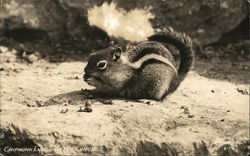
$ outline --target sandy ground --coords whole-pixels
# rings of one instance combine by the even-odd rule
[[[195,68],[191,71],[185,80],[174,94],[168,96],[164,102],[146,101],[141,102],[112,99],[111,104],[104,104],[102,99],[91,99],[93,111],[89,113],[78,111],[86,104],[86,96],[82,94],[81,89],[92,89],[82,79],[83,69],[87,62],[77,62],[49,63],[43,60],[37,61],[32,64],[21,62],[16,60],[15,55],[6,52],[1,54],[1,99],[1,131],[3,140],[7,128],[15,135],[25,133],[27,138],[32,140],[33,143],[43,149],[43,153],[64,154],[87,154],[127,155],[136,153],[139,155],[152,154],[157,155],[161,154],[170,155],[241,155],[246,154],[249,149],[249,89],[247,77],[249,67],[229,66],[221,69],[221,63],[201,62],[196,62]]]

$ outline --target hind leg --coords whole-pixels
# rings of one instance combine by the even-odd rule
[[[143,89],[145,90],[143,91],[148,92],[146,99],[147,98],[153,99],[158,101],[162,100],[165,96],[166,92],[169,90],[171,82],[176,75],[175,71],[170,67],[164,64],[160,64],[159,62],[158,64],[154,63],[156,64],[151,64],[145,67],[145,68],[142,73],[144,81],[147,83],[146,88]]]

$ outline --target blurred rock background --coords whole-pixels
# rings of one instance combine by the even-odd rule
[[[60,0],[2,0],[0,11],[0,44],[9,47],[13,47],[21,52],[30,53],[38,52],[43,57],[48,57],[50,61],[63,61],[67,58],[77,59],[81,55],[106,47],[110,40],[117,40],[117,42],[122,42],[129,43],[129,39],[124,40],[124,36],[109,36],[107,30],[100,29],[96,26],[90,26],[88,19],[88,11],[94,7],[100,7],[105,4],[108,5],[115,4],[116,9],[125,15],[134,10],[147,10],[152,16],[149,20],[153,29],[160,28],[164,26],[171,26],[175,29],[186,33],[194,39],[196,53],[203,57],[208,58],[212,56],[227,57],[236,60],[249,60],[249,54],[248,48],[249,44],[249,39],[248,4],[246,0],[198,0],[194,1],[190,0],[157,0],[153,1],[149,0],[129,0],[125,1],[119,0]],[[136,17],[139,21],[141,17]],[[119,27],[120,31],[123,28]]]

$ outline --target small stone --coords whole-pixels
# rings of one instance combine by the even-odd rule
[[[227,110],[227,112],[230,112],[230,110]]]
[[[52,101],[55,103],[60,103],[60,99],[56,97],[51,99],[53,100]]]
[[[213,90],[210,91],[213,93],[215,93],[215,91]]]
[[[222,122],[223,122],[226,120],[224,119],[219,120]]]
[[[77,76],[73,79],[79,79],[79,77]]]
[[[62,110],[61,109],[60,113],[64,113],[68,112],[68,108],[66,108]]]
[[[181,110],[182,109],[186,108],[186,106],[181,106]]]
[[[210,125],[210,122],[206,122],[206,124]]]
[[[249,94],[246,88],[240,87],[238,87],[237,90],[238,92],[244,95],[245,95]]]
[[[93,111],[91,107],[86,107],[84,110],[84,112],[92,112]]]
[[[189,114],[189,110],[186,106],[186,108],[184,108],[184,112],[185,114]]]
[[[4,68],[2,67],[1,66],[0,71],[4,71]]]
[[[72,99],[69,99],[68,102],[68,104],[71,104],[72,103]]]
[[[113,103],[113,101],[111,100],[105,100],[104,99],[103,104],[108,104],[112,105]]]
[[[77,111],[80,112],[84,112],[85,107],[81,106],[79,110]]]
[[[138,100],[139,102],[149,105],[153,105],[152,101],[151,101],[147,99],[142,99]]]
[[[151,103],[151,101],[146,101],[146,103],[144,103],[150,105]]]
[[[91,106],[93,102],[91,100],[87,100],[85,103],[85,107]]]
[[[85,107],[81,106],[78,112],[92,112],[94,110],[89,106]]]
[[[36,105],[39,107],[43,107],[44,105],[45,104],[41,101],[36,101]]]
[[[195,116],[192,114],[188,114],[188,118],[193,118]]]
[[[39,57],[34,54],[31,54],[27,56],[27,60],[31,63],[35,62],[39,60]]]
[[[57,132],[52,132],[52,134],[55,138],[59,138],[59,133]]]

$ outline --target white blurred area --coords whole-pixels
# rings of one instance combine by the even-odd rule
[[[137,42],[146,40],[148,36],[152,35],[154,33],[154,29],[153,29],[149,19],[155,18],[153,14],[149,12],[149,9],[139,9],[131,10],[130,12],[126,12],[126,11],[121,9],[117,9],[117,7],[115,3],[103,3],[100,7],[96,6],[88,10],[88,18],[89,24],[93,26],[93,25],[98,27],[104,30],[111,36],[117,37],[121,37],[125,39],[130,41]]]

